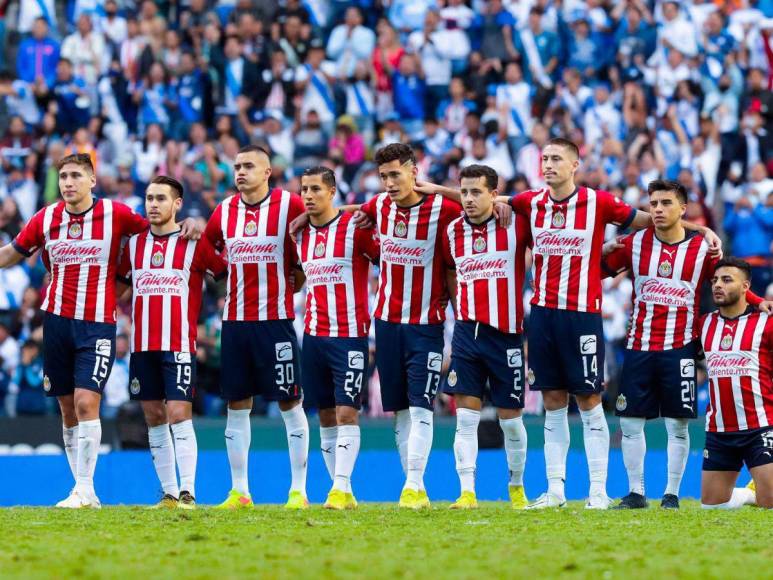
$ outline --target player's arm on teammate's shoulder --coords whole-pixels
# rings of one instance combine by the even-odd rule
[[[305,283],[306,279],[305,274],[300,264],[296,264],[293,268],[292,274],[293,278],[293,292],[296,293],[300,291]]]
[[[702,235],[707,241],[709,245],[709,254],[719,260],[722,256],[722,242],[718,235],[708,227],[699,225],[682,219],[682,226],[689,231],[695,231]],[[642,210],[635,210],[636,214],[630,224],[630,228],[634,230],[639,230],[649,227],[652,223],[651,215],[647,212]]]
[[[768,314],[773,314],[773,301],[768,300],[755,294],[750,288],[746,293],[746,300],[749,305],[755,307],[759,310]]]
[[[357,228],[354,237],[356,250],[365,257],[373,264],[377,264],[380,256],[380,243],[375,228]]]
[[[115,277],[115,289],[117,301],[128,302],[131,297],[132,289],[131,282],[132,270],[129,243],[126,243],[122,249]]]
[[[198,220],[190,217],[179,222],[180,230],[180,234],[183,239],[192,240],[199,240],[202,236],[204,229]]]
[[[435,184],[427,181],[420,180],[416,180],[414,188],[414,191],[426,195],[437,194],[461,204],[461,191],[457,189]]]

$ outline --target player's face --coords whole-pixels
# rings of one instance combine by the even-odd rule
[[[145,207],[147,218],[151,225],[158,226],[166,224],[175,219],[176,214],[179,210],[183,200],[177,196],[170,186],[162,184],[150,184],[146,190]]]
[[[671,228],[679,222],[683,216],[686,210],[686,204],[682,203],[674,192],[670,191],[654,191],[649,198],[649,211],[652,217],[656,229],[663,230],[667,230]]]
[[[479,177],[475,178],[461,178],[461,200],[465,213],[470,221],[476,223],[489,218],[493,210],[493,205],[497,194],[496,190],[491,190],[487,187],[485,177]]]
[[[737,303],[745,292],[749,289],[750,283],[746,278],[743,271],[737,268],[731,267],[721,267],[716,270],[711,280],[712,286],[712,292],[714,301],[717,306],[731,306]]]
[[[324,215],[332,206],[333,200],[335,193],[335,187],[330,187],[323,182],[321,174],[301,177],[301,195],[308,213],[313,217]]]
[[[85,167],[74,163],[68,163],[59,170],[59,187],[63,198],[66,203],[70,205],[77,205],[84,201],[96,184],[96,178],[94,174],[89,172]]]
[[[573,178],[574,174],[579,166],[579,161],[575,158],[571,150],[557,145],[547,145],[542,152],[542,169],[545,181],[550,187],[555,187],[565,183],[569,180]]]
[[[401,164],[399,160],[393,160],[378,167],[379,174],[383,187],[393,201],[398,204],[412,195],[416,177],[418,170],[416,166],[410,162]]]
[[[234,164],[234,179],[237,191],[245,193],[251,193],[263,185],[269,178],[271,174],[271,168],[269,160],[266,155],[256,152],[239,153],[236,157]]]

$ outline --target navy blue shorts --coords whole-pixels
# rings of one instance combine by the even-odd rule
[[[260,395],[267,401],[289,401],[301,399],[302,394],[300,383],[300,358],[296,334],[291,320],[255,321],[223,321],[221,336],[221,396],[228,401],[237,401]]]
[[[586,395],[601,393],[604,388],[603,383],[605,356],[605,349],[601,314],[580,312],[532,306],[529,320],[528,333],[529,340],[528,349],[528,383],[533,390],[564,390],[572,394]]]
[[[773,429],[766,427],[757,429],[734,432],[707,432],[704,452],[703,471],[740,471],[745,462],[748,469],[773,463]]]
[[[147,401],[158,401],[162,400],[192,402],[196,383],[196,357],[190,353],[163,351],[152,351],[131,353],[130,364],[130,396],[132,400]]]
[[[346,406],[361,409],[361,395],[363,387],[367,382],[369,351],[367,338],[321,337],[305,334],[303,341],[301,354],[304,385],[305,403],[320,409],[328,409],[337,406]]]
[[[489,384],[490,399],[494,407],[508,409],[522,409],[524,405],[524,387],[526,374],[525,370],[522,335],[505,333],[486,324],[467,321],[456,321],[453,332],[451,362],[444,391],[449,394],[474,396],[483,400],[487,384]]]
[[[616,412],[618,416],[652,419],[660,416],[670,418],[697,418],[696,391],[696,367],[697,345],[692,343],[683,348],[653,352],[630,350],[625,351],[621,380],[620,393],[616,400]]]
[[[376,320],[375,325],[376,349],[376,365],[378,369],[383,410],[392,412],[406,409],[410,406],[433,409],[434,401],[440,382],[443,357],[443,324],[432,325],[402,324]]]
[[[112,324],[71,319],[45,312],[43,326],[44,388],[48,396],[61,396],[73,394],[75,387],[90,390],[101,394],[112,369],[115,353],[116,325]]]

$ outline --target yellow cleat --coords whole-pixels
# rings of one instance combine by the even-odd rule
[[[309,504],[308,500],[305,495],[301,492],[297,490],[291,490],[289,494],[287,503],[285,504],[285,508],[295,510],[301,510],[309,508]]]
[[[417,510],[421,509],[430,508],[430,503],[426,491],[419,491],[408,488],[404,488],[401,494],[399,502],[399,507]]]
[[[471,491],[463,491],[460,496],[455,503],[451,504],[450,509],[461,510],[471,509],[475,509],[479,508],[475,493]]]
[[[524,486],[510,485],[508,488],[510,500],[513,509],[522,510],[526,508],[528,504],[528,500],[526,496]]]
[[[745,486],[756,494],[756,485],[754,480],[753,479]]]
[[[231,490],[225,501],[213,508],[215,509],[232,510],[250,508],[254,507],[253,501],[249,495],[241,493],[235,490]]]
[[[338,510],[343,510],[347,509],[347,496],[346,492],[336,489],[332,489],[329,493],[326,501],[323,506],[325,509]]]
[[[348,492],[345,494],[346,498],[346,509],[355,509],[358,507],[358,503],[356,499],[353,494],[354,493]]]
[[[165,494],[158,503],[150,507],[149,509],[176,509],[178,506],[178,499],[170,494]]]

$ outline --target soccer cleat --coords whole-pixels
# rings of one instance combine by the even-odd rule
[[[508,488],[509,496],[512,508],[518,510],[526,509],[528,502],[524,487],[521,485],[509,485]]]
[[[631,491],[629,494],[622,498],[619,504],[610,508],[615,510],[632,509],[643,509],[648,507],[648,503],[646,497],[640,494]]]
[[[286,509],[301,510],[306,509],[310,506],[308,500],[304,494],[297,490],[291,490],[289,493],[288,500],[285,506]]]
[[[450,505],[450,509],[460,510],[473,509],[478,509],[478,504],[475,493],[471,491],[463,491],[460,496],[456,501],[456,502]]]
[[[186,491],[182,491],[179,498],[178,502],[177,507],[181,509],[191,510],[195,509],[195,498],[190,492]]]
[[[591,494],[586,503],[585,509],[600,510],[605,510],[609,509],[611,501],[604,491]]]
[[[679,499],[677,495],[671,494],[665,494],[661,501],[661,508],[668,509],[674,509],[678,510],[680,508]]]
[[[546,492],[541,495],[532,503],[526,506],[524,509],[529,510],[554,508],[562,508],[566,506],[566,499],[555,495],[549,492]]]
[[[158,503],[150,507],[150,509],[176,509],[178,506],[178,499],[171,494],[165,493],[161,499]]]
[[[346,509],[355,509],[358,507],[358,503],[356,499],[353,494],[354,493],[348,492],[344,495],[346,495]]]
[[[101,503],[95,494],[87,495],[82,493],[76,489],[74,489],[67,498],[57,503],[55,507],[59,508],[76,509],[84,508],[101,509]]]
[[[249,495],[241,493],[235,490],[231,490],[225,501],[213,508],[216,509],[220,509],[229,510],[249,508],[254,507],[253,501]]]
[[[746,486],[746,488],[750,489],[752,491],[756,494],[756,485],[754,480],[752,479]]]
[[[339,510],[343,510],[347,509],[347,496],[346,492],[336,489],[332,489],[329,493],[326,501],[323,506],[326,509]]]
[[[404,488],[401,494],[399,502],[399,507],[417,510],[421,509],[430,508],[430,503],[426,491],[419,491],[408,488]]]

